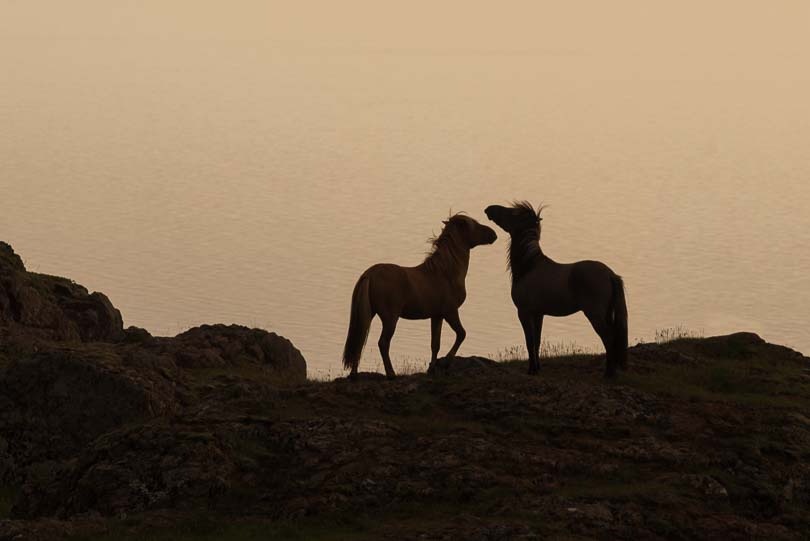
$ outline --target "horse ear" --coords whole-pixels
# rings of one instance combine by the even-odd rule
[[[449,222],[449,220],[444,220],[441,222],[445,225],[447,225]]]

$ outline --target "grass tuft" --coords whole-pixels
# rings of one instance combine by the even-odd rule
[[[598,353],[594,349],[578,344],[574,341],[562,342],[557,342],[541,341],[540,358],[550,358],[571,357],[583,355],[590,355]],[[500,351],[491,357],[498,362],[526,361],[528,357],[527,351],[523,345],[514,345]]]
[[[678,326],[655,330],[655,343],[659,344],[663,344],[683,339],[695,339],[704,337],[703,331],[696,331],[680,325]]]

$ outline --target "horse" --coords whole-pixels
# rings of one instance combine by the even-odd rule
[[[529,374],[536,374],[540,368],[539,359],[540,342],[544,315],[565,317],[582,310],[606,349],[605,378],[615,378],[617,368],[625,368],[628,344],[627,311],[623,279],[602,262],[589,260],[566,264],[557,263],[544,254],[540,246],[541,220],[542,206],[536,210],[528,202],[516,202],[510,207],[491,205],[484,210],[487,217],[510,235],[508,262],[512,280],[511,297],[517,309],[529,354]]]
[[[420,266],[408,267],[384,263],[373,265],[361,274],[353,290],[348,331],[343,354],[344,367],[351,370],[350,378],[356,377],[359,363],[373,317],[378,315],[382,323],[382,330],[378,344],[388,379],[396,377],[389,354],[390,344],[399,319],[431,319],[431,363],[436,361],[440,345],[442,321],[446,321],[455,333],[456,339],[447,356],[453,358],[467,334],[459,318],[458,310],[466,298],[465,280],[469,265],[471,249],[477,246],[493,244],[498,237],[494,230],[463,214],[456,214],[444,221],[441,233],[431,239],[432,249]]]

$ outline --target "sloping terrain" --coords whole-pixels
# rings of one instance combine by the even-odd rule
[[[615,381],[603,380],[603,355],[545,358],[540,375],[529,377],[525,361],[497,363],[481,358],[442,359],[430,374],[404,376],[390,382],[377,374],[362,374],[358,381],[309,382],[292,345],[271,333],[231,326],[204,326],[174,338],[156,338],[132,328],[104,341],[32,333],[16,319],[0,329],[0,539],[481,539],[809,539],[810,518],[810,360],[789,348],[768,344],[752,333],[636,346],[630,350],[628,370]]]

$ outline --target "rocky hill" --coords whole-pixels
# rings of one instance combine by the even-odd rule
[[[633,346],[627,370],[614,382],[602,379],[603,355],[545,358],[540,376],[528,377],[525,361],[496,363],[482,358],[443,359],[431,372],[389,380],[367,373],[357,381],[310,382],[302,356],[288,340],[267,331],[220,325],[198,327],[173,338],[153,337],[143,329],[123,328],[120,315],[107,298],[62,278],[29,273],[8,245],[0,244],[0,540],[90,539],[449,539],[810,539],[810,358],[747,333]]]

